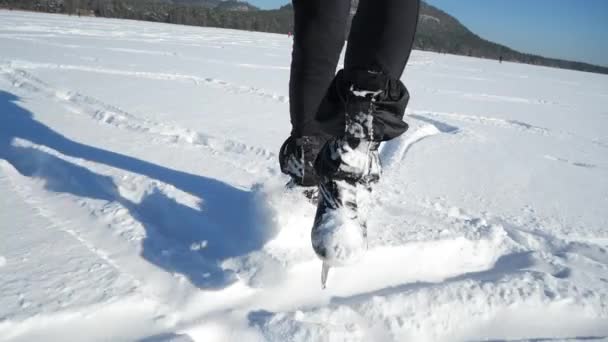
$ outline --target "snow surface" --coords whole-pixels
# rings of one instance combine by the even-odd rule
[[[105,19],[0,11],[0,340],[7,341],[313,341],[602,340],[608,333],[608,76],[414,51],[403,79],[413,96],[407,112],[411,129],[400,138],[381,147],[385,173],[375,192],[369,226],[370,249],[358,266],[332,269],[326,291],[320,288],[321,265],[309,244],[314,207],[297,193],[283,190],[286,179],[278,170],[277,150],[290,130],[287,93],[291,40],[281,35]]]

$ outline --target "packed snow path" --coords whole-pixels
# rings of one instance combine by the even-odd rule
[[[385,173],[376,193],[369,226],[370,250],[359,266],[332,269],[327,290],[320,289],[320,261],[313,255],[309,233],[315,208],[297,193],[284,191],[285,178],[278,170],[276,151],[290,130],[287,93],[291,40],[281,35],[92,18],[0,11],[0,341],[60,340],[65,341],[351,341],[602,340],[608,337],[608,76],[414,51],[403,79],[413,96],[406,117],[412,128],[402,137],[381,147]]]

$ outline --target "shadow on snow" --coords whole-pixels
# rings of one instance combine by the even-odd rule
[[[221,268],[220,263],[229,258],[245,255],[262,247],[276,233],[264,223],[255,202],[255,192],[242,190],[217,180],[172,169],[118,153],[78,143],[56,132],[34,119],[32,113],[17,105],[19,98],[12,94],[0,90],[0,159],[5,159],[17,169],[21,175],[44,179],[46,188],[50,191],[118,203],[128,209],[131,215],[145,227],[146,237],[143,242],[142,257],[171,273],[183,274],[196,286],[202,288],[220,288],[231,284],[235,279],[234,273]],[[83,159],[142,175],[171,185],[204,200],[204,204],[195,209],[177,202],[158,189],[146,194],[139,203],[135,203],[121,195],[115,182],[111,177],[99,174],[33,147],[16,146],[12,143],[16,137],[56,150],[64,155]],[[206,241],[206,247],[199,250],[193,250],[190,246]]]

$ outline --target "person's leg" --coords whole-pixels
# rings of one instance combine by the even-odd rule
[[[294,38],[289,89],[292,130],[290,135],[281,148],[279,155],[279,159],[282,172],[291,176],[293,181],[298,185],[311,186],[316,185],[317,180],[313,165],[318,152],[328,137],[321,129],[319,123],[315,118],[320,105],[334,76],[341,51],[345,41],[345,32],[350,6],[350,0],[293,0],[294,14]]]
[[[319,180],[319,199],[311,236],[314,250],[325,262],[324,271],[330,266],[348,263],[359,258],[366,249],[367,218],[373,185],[379,181],[381,170],[378,148],[381,142],[395,138],[405,132],[408,127],[402,120],[409,97],[407,90],[399,80],[410,54],[417,24],[419,0],[361,0],[353,22],[346,52],[344,70],[338,73],[318,114],[331,130],[333,137],[326,142],[316,160],[315,167]],[[332,118],[330,108],[337,108],[332,98],[337,99],[343,109],[343,115]]]
[[[346,51],[344,69],[338,72],[321,104],[317,113],[317,120],[321,123],[323,131],[332,136],[343,135],[345,127],[345,100],[348,90],[354,83],[356,88],[371,88],[386,85],[384,91],[391,94],[389,99],[380,105],[387,110],[377,114],[384,117],[381,121],[389,121],[382,128],[389,131],[381,140],[389,140],[404,132],[406,127],[401,121],[409,96],[405,87],[399,80],[409,57],[413,44],[418,20],[419,0],[361,0],[352,24]]]
[[[382,72],[392,79],[398,80],[401,76],[411,52],[418,20],[419,6],[419,0],[361,0],[351,27],[345,59],[345,70],[370,70]]]
[[[316,173],[327,178],[350,179],[358,182],[373,183],[379,178],[380,166],[377,151],[380,142],[395,138],[407,130],[408,126],[402,120],[409,97],[408,91],[399,79],[410,55],[417,25],[419,10],[419,0],[361,0],[352,24],[346,52],[344,70],[338,73],[332,85],[335,89],[336,96],[344,109],[341,126],[342,132],[331,132],[336,137],[327,142],[317,161]],[[353,158],[353,154],[365,154],[365,157]]]
[[[289,90],[291,120],[293,129],[292,135],[298,137],[302,136],[319,135],[320,131],[315,119],[316,112],[335,74],[339,57],[345,41],[345,29],[350,7],[350,0],[294,0],[294,42],[293,46]]]

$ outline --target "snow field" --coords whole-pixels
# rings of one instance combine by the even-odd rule
[[[403,79],[413,96],[406,116],[411,128],[405,135],[381,147],[384,175],[375,191],[369,226],[369,250],[357,266],[331,269],[327,290],[320,289],[320,263],[310,246],[310,230],[315,208],[298,193],[284,190],[285,178],[279,171],[276,152],[289,130],[287,87],[291,41],[280,35],[92,18],[0,11],[0,306],[0,339],[11,341],[53,340],[174,341],[311,341],[600,340],[608,337],[608,135],[608,80],[606,76],[414,51]]]

